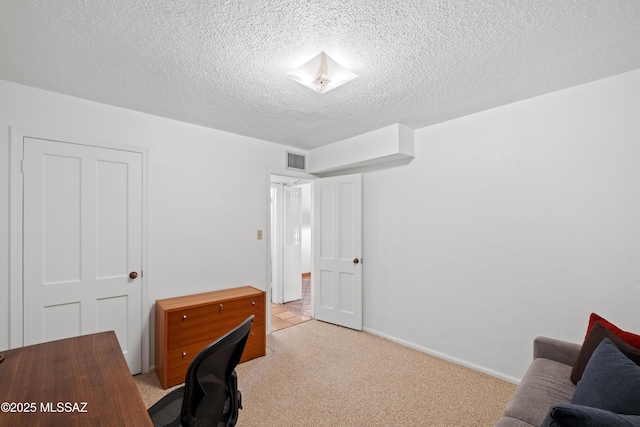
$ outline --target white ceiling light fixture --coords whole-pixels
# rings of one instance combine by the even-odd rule
[[[319,93],[325,93],[352,80],[359,76],[346,69],[336,62],[323,51],[312,59],[299,67],[286,73],[290,78]]]

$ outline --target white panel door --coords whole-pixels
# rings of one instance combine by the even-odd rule
[[[278,304],[283,303],[282,298],[282,249],[282,236],[279,232],[281,225],[280,211],[282,210],[280,204],[282,188],[282,184],[271,183],[271,210],[270,239],[271,249],[270,254],[271,278],[271,302]]]
[[[301,240],[302,236],[301,225],[301,188],[284,186],[284,225],[283,229],[284,233],[283,240],[283,302],[287,302],[302,299],[302,282],[301,259],[302,249]]]
[[[142,353],[142,160],[140,153],[31,138],[24,138],[24,203],[23,240],[24,256],[23,343],[27,345],[109,330],[115,331],[132,374],[141,373]]]
[[[360,174],[354,174],[313,180],[314,244],[314,264],[312,277],[314,297],[314,315],[317,319],[362,331],[362,179]]]

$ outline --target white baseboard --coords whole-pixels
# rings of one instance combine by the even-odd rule
[[[520,384],[520,379],[514,377],[461,359],[412,343],[370,328],[365,328],[362,329],[368,333],[372,334],[413,349],[468,368],[478,371],[514,384]]]

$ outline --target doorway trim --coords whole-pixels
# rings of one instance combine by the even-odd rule
[[[10,162],[9,167],[9,298],[9,349],[23,347],[23,213],[23,196],[24,184],[22,171],[23,163],[23,142],[25,137],[63,142],[72,144],[140,153],[142,160],[142,269],[144,276],[142,287],[142,305],[141,309],[142,325],[142,373],[149,372],[150,362],[150,341],[149,318],[148,314],[151,310],[149,299],[150,280],[148,243],[149,239],[148,200],[148,149],[124,146],[111,143],[84,138],[56,135],[52,133],[32,130],[24,131],[10,126],[9,151]]]
[[[275,237],[271,235],[271,183],[272,175],[303,179],[312,181],[320,177],[311,174],[289,170],[277,170],[267,169],[266,190],[266,220],[267,228],[266,232],[267,240],[266,244],[267,248],[266,295],[266,319],[267,335],[271,334],[271,308],[272,294],[271,289],[272,267],[271,262],[272,258],[271,247],[271,241]],[[311,262],[313,270],[313,242],[311,242]],[[310,284],[313,288],[313,277],[312,275]],[[313,217],[310,225],[313,229]]]

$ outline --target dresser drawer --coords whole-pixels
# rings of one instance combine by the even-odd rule
[[[172,349],[187,344],[201,341],[212,336],[211,331],[215,328],[216,318],[219,317],[219,309],[212,305],[207,305],[198,307],[180,309],[168,313],[168,328],[171,332],[167,338],[167,348]]]
[[[261,295],[260,298],[243,298],[224,301],[220,301],[220,309],[219,314],[216,318],[218,322],[217,326],[229,331],[236,327],[251,315],[255,315],[257,318],[259,313],[263,312],[264,299]],[[254,322],[258,319],[254,319]]]
[[[244,351],[242,356],[241,361],[242,362],[261,356],[265,355],[266,341],[265,325],[257,325],[254,323],[250,331]]]

